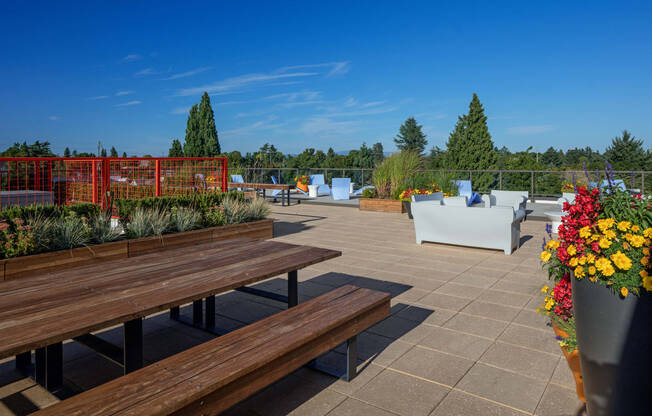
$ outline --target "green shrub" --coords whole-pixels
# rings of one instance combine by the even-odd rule
[[[375,188],[367,188],[363,190],[362,195],[363,198],[376,198],[377,196],[377,192]]]
[[[91,218],[99,214],[100,208],[94,204],[82,203],[79,204],[59,206],[55,205],[42,205],[18,206],[11,206],[4,208],[0,211],[0,219],[12,219],[19,218],[25,221],[39,217],[50,218],[65,216],[75,215],[80,217]]]
[[[53,223],[50,247],[55,250],[62,249],[70,249],[86,245],[90,240],[90,235],[88,227],[81,218],[74,216],[56,218]]]
[[[390,198],[401,193],[401,188],[406,186],[408,181],[414,177],[423,166],[423,159],[418,153],[410,151],[405,151],[391,155],[385,159],[373,172],[372,180],[379,198]]]
[[[267,217],[271,211],[270,207],[267,201],[263,198],[254,198],[249,202],[247,203],[248,209],[248,221],[254,221],[263,219]]]
[[[226,220],[223,209],[219,206],[215,206],[210,208],[206,214],[205,214],[203,223],[206,227],[210,227],[219,226],[226,224]]]
[[[228,197],[223,200],[221,205],[224,215],[226,224],[236,224],[244,222],[248,220],[250,214],[247,202],[239,200],[235,198]]]
[[[120,238],[121,232],[120,228],[116,227],[112,227],[111,220],[111,216],[104,212],[101,213],[89,220],[90,224],[91,240],[96,243],[104,243],[114,241]]]

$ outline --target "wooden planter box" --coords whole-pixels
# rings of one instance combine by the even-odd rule
[[[371,198],[359,198],[359,208],[360,210],[385,212],[402,213],[406,212],[402,201],[398,200],[389,199]]]
[[[133,257],[157,251],[210,242],[244,237],[258,239],[268,239],[273,237],[273,219],[265,219],[257,221],[239,224],[206,228],[181,233],[167,234],[161,236],[127,240],[95,245],[90,246],[7,259],[0,261],[0,280],[8,280],[25,276],[62,270],[68,268],[98,263],[116,259]]]

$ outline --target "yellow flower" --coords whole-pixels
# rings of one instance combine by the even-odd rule
[[[649,248],[643,248],[643,250],[642,251],[645,256],[649,256],[650,255],[650,251]]]
[[[602,271],[603,275],[608,276],[612,276],[615,272],[615,271],[614,267],[610,264]]]
[[[611,261],[604,257],[601,257],[595,261],[595,265],[598,270],[602,272],[602,270],[603,272],[606,268],[611,266]]]
[[[590,238],[591,234],[591,230],[589,226],[585,226],[580,229],[579,232],[580,237],[585,239]]]
[[[625,231],[629,230],[631,226],[631,222],[627,221],[619,221],[617,225],[618,230],[625,232]]]
[[[571,256],[573,256],[577,254],[577,250],[575,246],[573,245],[569,245],[567,249],[567,253]]]
[[[541,261],[546,262],[548,262],[549,261],[551,257],[551,253],[548,251],[542,251],[540,255]]]
[[[619,251],[609,257],[611,258],[611,259],[616,266],[617,267],[622,270],[628,270],[632,267],[632,262],[630,258],[620,251]]]
[[[652,240],[652,228],[648,228],[643,231],[643,235],[647,238],[651,238]]]
[[[638,225],[634,225],[631,227],[631,231],[637,233],[640,231],[640,227]]]
[[[647,277],[643,279],[643,285],[646,290],[652,292],[652,277]]]
[[[615,221],[613,218],[606,218],[608,219],[604,219],[598,220],[598,226],[602,232],[610,228],[614,225]]]
[[[546,249],[551,249],[553,250],[558,248],[560,244],[559,241],[555,240],[549,240],[546,245]]]
[[[579,279],[583,278],[585,275],[585,271],[583,267],[579,266],[575,268],[574,272],[575,276]]]
[[[623,249],[625,250],[629,250],[631,247],[627,242],[623,242],[622,245]]]
[[[616,238],[616,234],[614,230],[610,229],[604,232],[605,237],[606,237],[611,240]]]
[[[592,264],[595,263],[595,255],[592,253],[590,253],[586,255],[588,264]]]
[[[552,297],[548,297],[550,298],[547,298],[544,306],[547,311],[551,310],[554,305],[554,300]]]
[[[644,245],[645,238],[639,235],[634,235],[630,240],[630,244],[634,247],[642,247],[643,243]]]
[[[620,291],[620,292],[623,297],[626,297],[628,294],[628,289],[626,287],[622,287]]]
[[[641,259],[640,261],[643,266],[647,266],[649,263],[649,259],[647,256],[642,258]]]
[[[607,249],[611,246],[612,242],[609,239],[605,238],[601,238],[598,244],[599,244],[599,247],[603,249]]]
[[[542,294],[543,293],[547,293],[550,288],[548,287],[550,286],[545,285],[547,286],[543,286],[541,289]]]
[[[578,261],[580,265],[585,265],[587,262],[587,257],[583,255],[584,256],[579,257]]]
[[[588,269],[588,274],[592,276],[596,274],[596,267],[594,266],[589,266]]]
[[[569,264],[571,267],[575,267],[577,266],[579,262],[577,258],[575,257],[574,257],[569,260]]]
[[[641,270],[639,273],[640,277],[644,279],[648,277],[649,275],[647,271],[645,270]]]
[[[624,240],[625,238],[628,242],[629,241],[632,239],[633,235],[631,233],[627,233],[625,234],[624,235]]]

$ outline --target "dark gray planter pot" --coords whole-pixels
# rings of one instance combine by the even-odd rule
[[[411,210],[411,202],[409,201],[402,201],[404,208],[408,215],[409,219],[413,219],[413,218]]]
[[[572,278],[573,305],[576,323],[578,347],[589,416],[642,415],[652,414],[652,408],[648,402],[652,389],[652,296],[645,291],[640,298],[632,295],[623,298],[604,286],[593,283],[586,279],[579,280]]]

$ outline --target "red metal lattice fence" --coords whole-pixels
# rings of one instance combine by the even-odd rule
[[[92,203],[100,204],[104,209],[111,199],[162,196],[180,196],[198,193],[225,190],[227,185],[227,158],[0,158],[0,208],[12,205]]]

